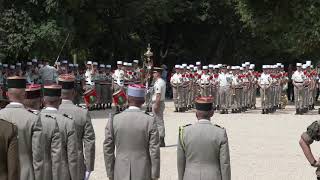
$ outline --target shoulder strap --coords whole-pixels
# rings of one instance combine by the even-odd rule
[[[184,128],[185,127],[181,126],[179,128],[179,139],[183,150],[185,151],[185,147],[184,140],[183,135],[184,137]]]

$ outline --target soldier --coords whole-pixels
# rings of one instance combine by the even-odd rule
[[[303,90],[306,77],[305,76],[303,72],[301,67],[302,65],[301,63],[297,63],[296,65],[297,69],[293,74],[291,79],[292,79],[294,87],[295,103],[296,110],[296,114],[300,114],[302,115],[304,113],[303,108]]]
[[[79,65],[78,64],[74,64],[74,74],[76,79],[75,82],[76,83],[75,86],[75,93],[74,104],[75,104],[79,105],[81,101],[81,98],[83,94],[83,87],[82,89],[84,82],[84,78],[83,73],[82,75],[79,69]]]
[[[50,66],[48,61],[44,61],[45,65],[41,68],[40,67],[39,73],[41,80],[44,86],[45,85],[50,85],[56,83],[56,79],[58,74],[57,73],[57,69],[52,66]]]
[[[242,84],[240,72],[240,67],[233,66],[235,67],[231,68],[233,69],[233,73],[231,86],[232,90],[232,113],[240,113],[241,111],[241,101],[243,89]]]
[[[200,96],[208,96],[210,95],[210,91],[211,87],[210,82],[211,81],[210,76],[208,73],[208,66],[203,66],[203,71],[200,79],[199,80],[200,92]]]
[[[101,84],[100,84],[103,79],[105,75],[104,73],[105,71],[105,66],[104,64],[100,64],[99,69],[95,71],[94,70],[93,80],[94,82],[97,95],[97,101],[96,108],[100,110],[101,108],[102,110],[102,101],[101,103],[102,97],[102,92],[103,92]]]
[[[19,161],[21,162],[20,167],[20,179],[23,180],[44,179],[42,177],[43,170],[42,167],[44,162],[43,162],[41,142],[41,137],[42,125],[40,120],[38,116],[28,111],[24,108],[23,103],[25,97],[26,79],[18,76],[8,77],[8,92],[7,92],[10,103],[4,109],[0,110],[0,119],[3,119],[16,125],[18,129],[18,133],[19,139],[18,138],[19,150]]]
[[[26,95],[24,100],[24,104],[26,108],[27,109],[35,114],[39,114],[42,105],[41,94],[41,85],[35,84],[31,84],[33,85],[28,85],[26,89]]]
[[[17,127],[13,124],[7,121],[0,119],[0,140],[1,138],[0,145],[0,179],[3,180],[19,180],[20,178],[20,168],[18,146],[18,131]]]
[[[218,78],[219,86],[220,105],[221,114],[228,114],[229,103],[230,93],[231,78],[229,76],[227,72],[226,66],[224,64],[221,68],[221,71]]]
[[[309,162],[312,167],[317,168],[316,173],[317,179],[320,180],[320,161],[315,159],[315,158],[310,147],[311,144],[315,141],[319,141],[320,139],[320,126],[319,121],[315,121],[310,125],[308,126],[307,131],[302,134],[299,142],[300,146],[301,147],[306,158]]]
[[[160,147],[165,147],[165,133],[164,118],[163,114],[165,109],[165,101],[166,83],[161,77],[162,68],[156,67],[154,67],[153,70],[153,77],[155,81],[154,86],[154,91],[152,97],[152,110],[154,115],[155,121],[157,125],[159,133],[160,139]]]
[[[44,95],[43,99],[45,108],[41,112],[41,117],[45,117],[54,119],[57,123],[61,137],[61,159],[59,163],[61,172],[57,175],[57,179],[70,180],[75,180],[79,179],[78,176],[78,167],[77,165],[78,161],[77,140],[77,136],[75,128],[75,123],[73,119],[69,116],[65,114],[61,115],[58,111],[58,108],[61,103],[61,86],[57,85],[52,85],[48,86],[44,86]]]
[[[258,84],[260,88],[261,104],[262,110],[262,114],[267,114],[269,113],[269,109],[270,93],[269,93],[272,80],[270,76],[267,72],[268,65],[263,65],[262,70],[263,68],[263,71],[261,75],[258,80]]]
[[[182,97],[181,87],[183,82],[182,81],[182,76],[180,70],[180,65],[175,65],[175,71],[176,71],[172,76],[170,80],[170,83],[172,87],[173,93],[173,99],[175,107],[175,112],[181,112],[183,108],[182,105],[181,101]]]
[[[121,113],[110,118],[106,127],[105,138],[103,145],[104,155],[107,174],[109,180],[155,180],[159,178],[160,174],[160,159],[159,136],[156,123],[153,117],[149,116],[141,110],[141,106],[144,104],[145,88],[140,85],[129,85],[128,90],[128,98],[129,108]]]
[[[75,76],[59,76],[59,82],[62,86],[61,95],[62,101],[60,107],[59,105],[59,110],[60,114],[66,114],[72,117],[74,122],[77,136],[77,144],[78,162],[77,160],[78,168],[78,179],[88,179],[92,171],[94,171],[95,153],[95,133],[92,124],[90,115],[87,109],[85,108],[74,105],[72,101],[74,97],[75,93]]]
[[[193,180],[197,179],[208,180],[231,180],[231,173],[228,140],[226,130],[217,125],[213,125],[210,120],[214,113],[213,110],[213,102],[212,97],[202,97],[196,99],[196,115],[198,122],[193,125],[188,125],[179,128],[179,132],[177,152],[177,157],[178,179],[181,180]]]
[[[112,78],[111,69],[111,65],[106,65],[106,68],[104,74],[103,72],[103,77],[101,77],[101,81],[100,84],[102,89],[102,93],[101,102],[103,106],[103,109],[107,108],[111,108],[112,102]]]
[[[119,91],[124,89],[124,79],[125,73],[123,69],[122,61],[117,61],[117,68],[114,72],[112,76],[113,80],[112,89],[113,89],[113,93],[115,93]],[[117,104],[116,106],[116,110],[118,114],[121,110],[122,110],[123,106]]]

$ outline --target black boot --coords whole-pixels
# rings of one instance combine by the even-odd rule
[[[160,147],[165,147],[166,145],[165,144],[164,137],[160,137]]]
[[[269,114],[269,111],[271,110],[267,109],[265,110],[265,114]]]
[[[296,115],[300,114],[299,109],[296,109]],[[320,110],[320,109],[319,108],[319,110]]]
[[[177,109],[176,107],[174,112],[178,112],[178,107]]]
[[[262,114],[265,114],[265,109],[262,109]]]
[[[226,109],[225,112],[225,114],[228,114],[228,109]]]
[[[302,115],[304,114],[305,109],[299,109],[299,114]]]

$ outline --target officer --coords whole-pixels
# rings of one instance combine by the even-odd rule
[[[75,128],[75,123],[73,119],[69,116],[65,114],[61,115],[58,111],[58,108],[61,103],[61,86],[54,84],[56,85],[44,86],[44,95],[43,99],[45,108],[41,110],[41,115],[46,117],[50,117],[56,120],[58,125],[61,136],[61,159],[59,163],[61,169],[57,179],[70,180],[74,180],[78,179],[78,168],[77,164],[78,160],[77,141],[77,134]]]
[[[297,69],[293,74],[291,79],[292,79],[294,87],[295,103],[296,110],[296,114],[303,114],[303,93],[304,83],[306,78],[302,70],[302,65],[301,63],[297,63],[296,65]]]
[[[154,67],[153,70],[153,77],[155,81],[154,86],[154,91],[152,97],[152,110],[154,115],[155,121],[157,125],[159,133],[160,139],[160,147],[165,147],[165,133],[164,118],[163,113],[164,115],[165,106],[165,102],[166,82],[161,78],[162,68],[156,67]]]
[[[31,84],[33,85],[28,85],[26,89],[26,94],[24,102],[24,104],[26,108],[27,109],[35,114],[39,114],[42,105],[41,92],[41,85],[35,84]]]
[[[315,159],[315,158],[310,147],[311,144],[315,141],[319,141],[320,139],[320,122],[318,121],[316,121],[309,125],[306,131],[301,136],[301,138],[299,142],[300,146],[302,149],[306,158],[309,162],[312,167],[317,168],[316,172],[317,178],[319,180],[320,180],[320,161]]]
[[[104,156],[107,173],[109,180],[155,180],[159,178],[160,174],[160,151],[159,136],[156,123],[154,118],[148,115],[141,110],[141,107],[144,103],[145,91],[145,87],[140,85],[129,85],[128,90],[128,100],[129,108],[121,113],[110,118],[106,127],[105,135],[105,139],[103,144]]]
[[[62,101],[60,107],[59,105],[59,110],[60,114],[66,114],[72,117],[75,124],[76,131],[77,137],[78,159],[77,164],[78,162],[78,179],[88,179],[92,171],[94,171],[95,153],[95,133],[92,124],[90,115],[87,109],[85,108],[74,105],[72,101],[75,94],[75,77],[69,75],[59,76],[59,83],[62,87],[61,94]]]
[[[41,68],[40,67],[39,73],[41,80],[44,86],[45,85],[49,85],[55,83],[56,83],[57,73],[57,69],[52,66],[50,66],[48,61],[44,61],[45,65]]]
[[[1,138],[0,145],[0,179],[3,180],[19,180],[20,178],[20,170],[18,146],[18,131],[17,127],[13,124],[7,121],[0,119],[0,140]]]
[[[213,101],[212,97],[201,97],[196,99],[196,115],[198,122],[193,125],[188,125],[179,128],[179,132],[177,152],[177,157],[178,179],[181,180],[193,180],[197,179],[206,180],[231,180],[231,173],[228,140],[226,130],[217,125],[213,125],[210,120],[214,113],[213,108]]]
[[[18,129],[18,144],[19,148],[20,174],[20,179],[25,180],[42,179],[43,171],[42,167],[44,162],[42,155],[43,150],[41,142],[41,137],[42,125],[40,120],[38,116],[28,111],[24,107],[23,102],[25,98],[26,79],[18,76],[8,77],[8,92],[7,92],[10,103],[4,109],[0,110],[0,119],[3,119],[16,125]]]

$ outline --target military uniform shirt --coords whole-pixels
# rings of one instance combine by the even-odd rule
[[[154,94],[152,98],[152,101],[156,101],[156,94],[160,93],[161,94],[161,98],[160,101],[164,101],[165,99],[166,86],[166,82],[161,78],[159,78],[154,84]]]

